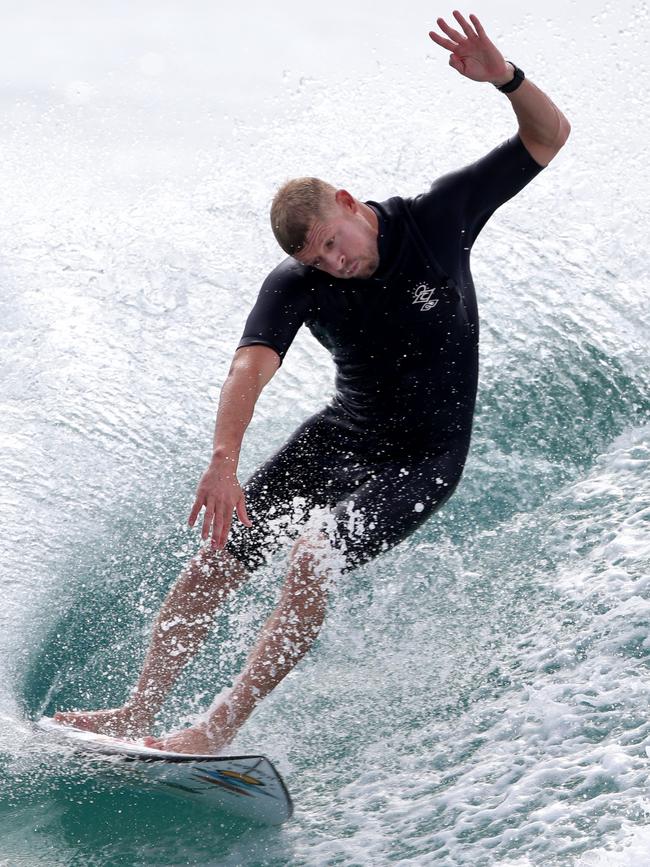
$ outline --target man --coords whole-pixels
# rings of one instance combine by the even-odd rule
[[[203,508],[202,538],[212,540],[188,565],[162,606],[139,683],[122,709],[56,714],[59,721],[94,730],[130,736],[147,734],[169,690],[206,635],[215,609],[283,541],[296,538],[279,604],[265,626],[229,696],[214,707],[205,722],[163,738],[147,737],[145,743],[165,749],[202,753],[217,751],[227,745],[258,703],[281,681],[312,645],[324,618],[329,581],[343,570],[355,568],[404,539],[450,496],[460,479],[469,446],[478,374],[478,317],[469,259],[473,242],[495,209],[522,189],[560,151],[571,129],[564,115],[490,41],[477,17],[453,13],[460,31],[437,19],[444,37],[431,31],[431,40],[450,52],[449,64],[462,75],[478,82],[490,82],[508,95],[518,121],[518,134],[472,165],[439,179],[424,196],[366,203],[313,177],[291,181],[277,192],[271,211],[273,232],[288,256],[266,279],[245,328],[221,394],[211,463],[201,479],[189,520],[192,526]],[[330,405],[304,423],[289,440],[241,489],[236,474],[242,440],[260,393],[273,376],[302,323],[332,352],[336,366],[336,394]]]

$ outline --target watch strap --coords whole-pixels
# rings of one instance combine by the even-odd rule
[[[515,65],[512,61],[508,61],[514,67],[514,76],[512,80],[501,86],[495,85],[500,92],[507,94],[514,92],[521,84],[525,78],[524,72]]]

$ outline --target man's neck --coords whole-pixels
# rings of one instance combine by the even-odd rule
[[[379,224],[378,218],[376,213],[374,209],[362,202],[360,205],[362,213],[367,221],[371,226],[376,235],[378,234]]]

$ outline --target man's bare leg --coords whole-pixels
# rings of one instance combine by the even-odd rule
[[[243,672],[238,678],[229,698],[212,710],[206,723],[189,728],[164,738],[146,738],[145,743],[156,748],[182,752],[201,753],[217,752],[229,743],[257,705],[287,675],[310,648],[319,632],[325,615],[327,599],[327,580],[331,574],[326,557],[331,550],[323,536],[314,541],[301,538],[293,549],[290,566],[278,606],[265,624],[258,640],[250,654]]]
[[[149,732],[155,716],[185,666],[200,648],[210,629],[213,613],[224,601],[231,591],[244,582],[248,575],[241,563],[225,551],[214,552],[208,549],[202,549],[190,561],[165,599],[155,624],[144,666],[137,684],[128,700],[123,707],[90,712],[80,711],[55,713],[54,717],[57,721],[89,730],[118,736],[137,737]]]

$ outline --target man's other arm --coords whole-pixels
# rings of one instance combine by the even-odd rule
[[[450,51],[449,65],[465,77],[478,82],[489,82],[498,86],[504,85],[513,79],[514,69],[490,40],[476,15],[470,15],[471,24],[456,10],[453,15],[461,28],[462,32],[448,25],[441,17],[436,20],[445,37],[431,31],[430,38],[441,47]],[[559,151],[568,138],[571,127],[566,117],[542,91],[526,78],[508,97],[513,107],[519,123],[519,136],[527,151],[539,165],[546,166]]]
[[[527,77],[513,93],[507,94],[517,118],[519,126],[518,133],[524,145],[538,165],[547,166],[567,141],[571,128],[569,121],[544,92],[531,81]],[[500,85],[513,79],[514,70],[512,70],[493,83]],[[513,65],[508,64],[508,69]]]
[[[251,345],[240,348],[236,351],[227,377],[221,391],[214,434],[212,456],[209,466],[201,478],[189,519],[190,526],[194,526],[201,508],[205,507],[201,536],[205,541],[211,533],[213,547],[221,548],[225,545],[232,522],[233,511],[236,510],[239,520],[247,526],[252,526],[246,512],[244,495],[237,478],[237,469],[243,437],[252,418],[255,406],[262,391],[280,366],[280,357],[276,351],[266,345]]]

